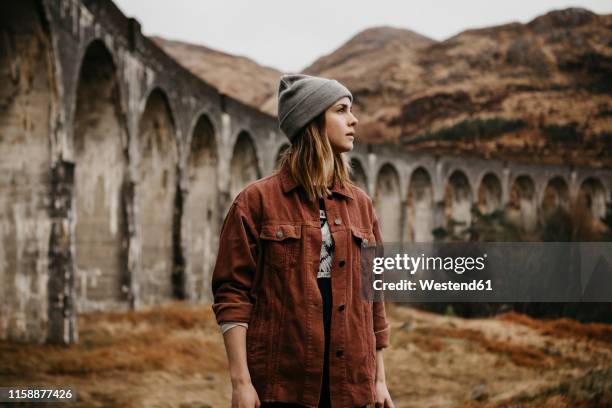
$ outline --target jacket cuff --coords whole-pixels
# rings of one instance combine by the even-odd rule
[[[389,347],[389,338],[390,328],[388,323],[387,326],[383,329],[375,332],[376,344],[376,349],[378,350]]]
[[[253,308],[253,304],[249,303],[216,303],[212,305],[213,313],[214,311],[218,325],[224,322],[243,322],[247,323],[250,321]]]

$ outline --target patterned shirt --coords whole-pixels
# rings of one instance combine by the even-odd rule
[[[319,270],[317,274],[317,278],[331,278],[332,261],[333,257],[334,245],[333,239],[328,224],[325,210],[323,200],[320,200],[320,221],[322,237],[322,245],[321,249]]]

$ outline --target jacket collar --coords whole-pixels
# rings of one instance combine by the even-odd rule
[[[279,170],[280,179],[283,192],[287,193],[299,186],[298,182],[294,179],[291,173],[289,166],[285,163]],[[341,186],[337,180],[332,189],[331,188],[332,193],[336,193],[349,198],[354,199],[353,193],[351,191],[347,186]]]

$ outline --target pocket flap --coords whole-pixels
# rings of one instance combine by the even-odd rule
[[[366,247],[371,246],[375,246],[376,244],[375,236],[370,230],[351,227],[351,233],[357,240],[361,246]]]
[[[271,223],[262,225],[260,234],[260,238],[266,240],[278,241],[282,241],[289,238],[298,239],[301,237],[301,226],[292,225],[290,224]]]

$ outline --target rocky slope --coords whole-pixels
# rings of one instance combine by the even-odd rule
[[[540,161],[594,165],[612,164],[612,15],[599,16],[581,8],[549,12],[526,24],[513,23],[495,27],[466,31],[441,42],[428,42],[418,38],[399,40],[405,46],[401,49],[388,40],[382,42],[378,52],[352,52],[370,40],[359,35],[329,56],[322,58],[305,70],[309,73],[334,77],[346,83],[354,92],[362,115],[361,134],[371,142],[391,140],[401,142],[410,148],[427,148],[458,153],[475,152],[488,157],[495,156],[524,158],[529,155]],[[353,75],[356,66],[362,67],[363,72]],[[378,38],[390,37],[383,29]],[[334,57],[348,54],[346,59]]]
[[[196,75],[217,88],[223,93],[254,107],[259,107],[272,96],[276,94],[276,88],[280,72],[275,69],[263,66],[248,58],[229,54],[200,45],[191,44],[183,42],[169,40],[158,37],[151,38],[168,54]]]
[[[465,31],[442,42],[437,42],[405,29],[381,27],[364,30],[332,53],[319,59],[306,69],[305,73],[336,78],[347,85],[355,95],[355,110],[360,119],[359,132],[362,140],[370,143],[391,142],[401,144],[407,149],[424,149],[457,154],[468,152],[483,156],[507,159],[594,166],[612,166],[612,15],[598,15],[585,9],[571,8],[547,13],[526,24],[516,23]],[[273,115],[276,111],[275,91],[279,72],[254,66],[252,61],[224,56],[218,58],[207,53],[191,54],[197,48],[167,42],[163,47],[185,65],[212,83],[235,82],[242,84],[228,93]]]

